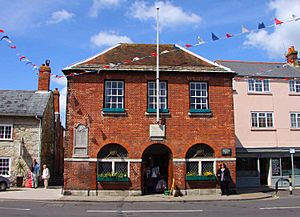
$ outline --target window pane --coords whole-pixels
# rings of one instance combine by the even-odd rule
[[[0,139],[3,139],[4,137],[4,126],[0,126]]]
[[[292,174],[291,158],[281,158],[282,171],[282,175],[285,176],[290,176],[288,175]]]
[[[267,113],[267,127],[273,127],[273,114],[271,113]]]
[[[300,157],[294,157],[294,171],[295,175],[300,175]]]
[[[251,113],[252,127],[258,127],[257,117],[257,113]]]
[[[187,173],[192,173],[199,174],[199,163],[198,161],[196,162],[187,162]]]
[[[257,163],[257,158],[237,158],[236,163],[237,176],[242,177],[256,177],[258,176]]]
[[[122,81],[106,81],[105,94],[105,108],[123,108],[124,92],[124,82]],[[122,106],[119,106],[120,105]]]
[[[156,109],[156,82],[150,81],[148,83],[148,108],[152,109]],[[158,107],[162,108],[167,109],[167,83],[162,81],[160,83],[159,95],[160,97],[160,106]],[[163,102],[163,107],[162,105]]]
[[[6,176],[10,175],[9,160],[9,158],[0,158],[0,175]]]
[[[262,92],[262,81],[258,80],[255,80],[255,91],[260,92]]]
[[[254,91],[254,80],[248,80],[248,90],[250,91]]]
[[[111,173],[112,171],[112,162],[98,162],[98,172],[99,174],[104,173]]]
[[[213,164],[213,162],[211,161],[203,161],[201,162],[202,166],[202,175],[206,174],[204,173],[206,172],[210,172],[214,173]]]
[[[128,175],[128,163],[126,162],[115,162],[115,173],[120,173]]]
[[[296,120],[296,114],[295,113],[291,113],[290,116],[291,124],[291,128],[296,128],[297,127]]]
[[[264,87],[264,91],[268,92],[269,90],[269,80],[265,80],[263,81]]]

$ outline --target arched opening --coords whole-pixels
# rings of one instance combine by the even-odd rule
[[[103,147],[98,153],[97,158],[97,177],[113,176],[124,177],[129,177],[129,170],[128,153],[126,149],[122,146],[118,144],[108,144]]]
[[[162,193],[166,188],[170,189],[173,177],[173,173],[172,169],[173,169],[172,155],[171,151],[167,146],[160,144],[153,144],[148,147],[144,152],[142,158],[142,176],[141,180],[142,192],[143,195],[149,194]]]
[[[214,158],[215,156],[214,150],[209,146],[205,144],[197,144],[193,146],[187,151],[186,158],[186,171],[187,175],[205,175],[209,173],[211,173],[215,174],[215,162]]]

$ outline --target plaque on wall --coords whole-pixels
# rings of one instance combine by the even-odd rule
[[[280,159],[278,158],[272,158],[272,176],[280,176],[280,171],[281,173],[280,166]]]
[[[222,156],[231,156],[232,154],[232,149],[230,148],[223,148],[222,151]]]

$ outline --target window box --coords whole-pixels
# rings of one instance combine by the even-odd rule
[[[98,182],[128,182],[129,180],[129,178],[127,177],[106,177],[98,176],[97,179]]]
[[[216,176],[207,176],[191,175],[186,175],[186,181],[216,181]]]

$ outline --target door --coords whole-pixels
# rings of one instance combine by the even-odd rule
[[[260,185],[268,185],[269,170],[270,162],[270,158],[261,158],[259,159],[260,161]]]

